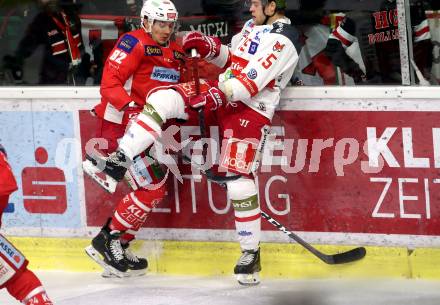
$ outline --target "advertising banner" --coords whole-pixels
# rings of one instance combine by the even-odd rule
[[[82,227],[80,198],[81,194],[77,172],[67,165],[74,163],[79,152],[75,146],[69,144],[75,137],[74,132],[75,124],[72,112],[35,111],[9,111],[0,113],[0,120],[2,124],[0,131],[0,141],[7,151],[10,163],[19,187],[18,191],[14,192],[10,198],[10,202],[3,219],[4,227],[24,227],[34,229],[49,228],[78,229]]]
[[[440,235],[439,213],[440,187],[439,169],[440,161],[440,114],[435,112],[311,111],[280,111],[273,121],[272,140],[267,143],[261,163],[261,172],[257,179],[262,209],[270,213],[292,230],[310,232],[334,232],[433,235]],[[234,229],[233,208],[227,203],[225,189],[196,176],[192,177],[190,166],[177,159],[184,180],[183,184],[171,177],[168,182],[168,197],[156,210],[147,223],[149,228]],[[90,179],[85,178],[87,221],[88,226],[99,226],[103,223],[114,203],[130,190],[120,185],[116,195],[110,196],[96,186]],[[82,144],[94,136],[96,120],[84,111],[80,116]],[[189,121],[182,126],[178,134],[180,138],[199,135],[197,122]],[[273,230],[269,224],[263,223],[264,230]],[[214,134],[218,134],[218,128],[213,126]]]

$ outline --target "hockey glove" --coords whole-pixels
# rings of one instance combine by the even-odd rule
[[[221,107],[222,105],[226,103],[226,97],[224,93],[219,89],[215,87],[213,87],[209,89],[209,90],[194,97],[189,98],[189,106],[192,108],[197,109],[201,107],[207,107],[208,110],[214,111]]]
[[[185,35],[182,40],[183,46],[184,51],[188,53],[193,49],[196,49],[198,53],[202,58],[210,60],[218,56],[220,52],[221,44],[220,40],[216,37],[206,36],[198,32],[190,32]]]

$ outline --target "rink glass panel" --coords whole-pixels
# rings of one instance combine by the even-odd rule
[[[439,50],[439,0],[372,0],[368,1],[352,0],[302,1],[296,0],[288,2],[287,15],[302,34],[301,39],[304,46],[300,54],[300,59],[290,85],[410,85],[425,84],[438,85],[440,77]],[[121,34],[139,27],[139,14],[142,0],[123,0],[115,1],[51,0],[50,3],[56,11],[55,4],[81,19],[81,34],[84,48],[83,65],[71,73],[76,78],[74,83],[71,76],[65,81],[60,81],[57,85],[76,85],[99,86],[103,65],[110,51]],[[0,14],[2,22],[0,37],[3,47],[0,52],[3,62],[0,74],[0,84],[5,85],[39,85],[42,68],[43,58],[48,51],[42,43],[23,58],[16,57],[20,42],[26,35],[29,26],[43,9],[39,1],[6,1],[0,7]],[[223,1],[215,0],[176,0],[174,2],[179,12],[180,22],[179,31],[198,30],[208,35],[219,36],[224,43],[229,42],[231,37],[240,30],[243,24],[250,16],[242,1],[236,0]],[[208,77],[214,78],[219,70],[213,69]],[[407,28],[405,32],[398,31],[403,25]],[[342,31],[337,30],[343,20]]]

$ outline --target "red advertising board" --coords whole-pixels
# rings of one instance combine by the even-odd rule
[[[262,173],[258,176],[259,194],[262,208],[292,230],[311,232],[338,232],[427,235],[440,235],[440,125],[440,112],[374,111],[280,111],[273,121],[276,138],[268,143],[262,162]],[[232,208],[227,204],[225,190],[214,184],[208,184],[204,178],[200,181],[185,179],[183,184],[172,178],[168,182],[168,195],[166,199],[150,218],[146,226],[153,228],[234,229]],[[121,184],[115,195],[106,194],[88,178],[85,178],[86,213],[88,226],[101,226],[109,215],[114,205],[129,189]],[[95,136],[97,121],[83,110],[80,114],[81,137],[83,148],[88,140]],[[180,163],[181,174],[190,176],[189,166]],[[184,126],[193,126],[196,134],[197,122],[189,121]],[[274,230],[269,224],[263,223],[263,230]]]

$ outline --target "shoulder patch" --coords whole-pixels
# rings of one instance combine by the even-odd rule
[[[295,47],[298,54],[299,54],[301,50],[303,45],[300,40],[300,34],[298,30],[294,27],[291,25],[281,22],[277,22],[273,24],[273,28],[270,33],[273,33],[282,35],[286,37],[292,42]]]
[[[131,52],[136,45],[139,41],[137,38],[131,35],[127,34],[125,34],[119,41],[117,48],[121,49],[122,50],[127,53],[131,53]]]
[[[244,27],[252,27],[254,26],[254,22],[253,19],[248,19],[250,20],[246,21]]]
[[[184,53],[180,52],[176,50],[174,50],[173,53],[174,58],[178,60],[183,60],[185,56]]]

